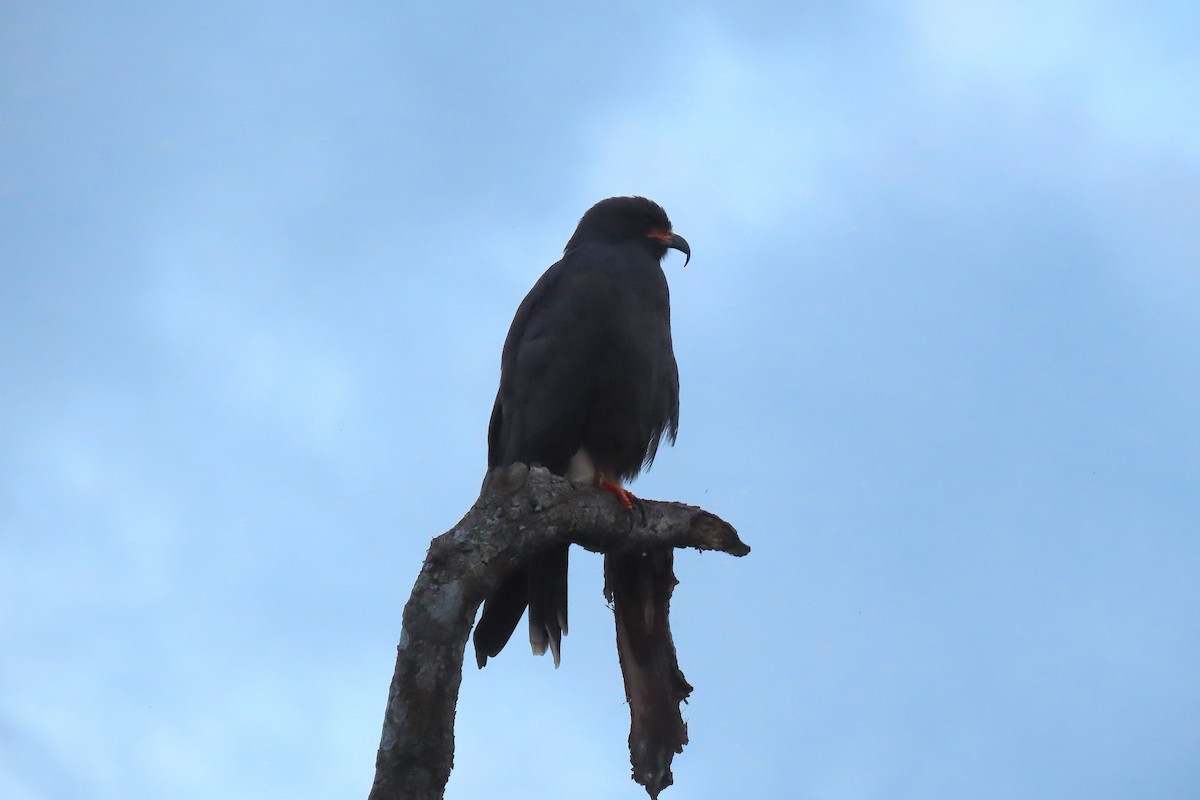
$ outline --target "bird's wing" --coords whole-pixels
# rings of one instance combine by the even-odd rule
[[[539,464],[562,475],[580,445],[595,386],[594,368],[604,344],[607,321],[616,298],[613,277],[590,259],[567,256],[544,273],[519,306],[503,349],[500,385],[489,426],[489,469],[518,462]],[[560,641],[567,626],[567,545],[553,547],[513,573],[485,604],[474,634],[477,663],[482,667],[490,657],[498,654],[510,637],[528,603],[531,644],[536,654],[550,649],[558,666]]]
[[[489,428],[489,467],[503,466],[517,461],[541,464],[557,474],[563,474],[572,455],[578,450],[595,386],[593,367],[602,353],[617,294],[614,277],[593,259],[568,254],[541,277],[518,308],[503,349],[500,385]]]

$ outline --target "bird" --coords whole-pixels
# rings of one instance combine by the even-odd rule
[[[518,462],[544,467],[578,485],[593,485],[611,491],[627,510],[637,501],[624,485],[653,463],[661,441],[675,442],[679,422],[679,374],[672,344],[669,289],[661,263],[670,248],[685,254],[685,268],[692,257],[688,241],[674,231],[664,208],[646,197],[622,196],[602,200],[584,212],[559,261],[550,266],[520,303],[503,345],[499,385],[488,428],[488,471]],[[676,663],[666,616],[674,575],[670,551],[605,555],[605,592],[616,617],[617,646],[632,716],[630,746],[635,778],[654,796],[671,781],[670,759],[687,740],[677,704],[691,691]],[[551,651],[555,667],[561,662],[561,636],[567,633],[567,573],[569,545],[555,545],[512,572],[485,602],[473,636],[478,667],[500,653],[528,608],[529,640],[535,655]]]

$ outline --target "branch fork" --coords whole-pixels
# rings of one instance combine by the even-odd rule
[[[574,488],[568,481],[541,468],[516,464],[491,471],[486,477],[479,497],[458,525],[433,540],[403,613],[403,624],[376,763],[376,774],[368,800],[441,800],[453,763],[453,725],[466,645],[477,608],[513,569],[553,544],[572,543],[602,554],[648,553],[687,547],[744,556],[751,551],[730,525],[707,511],[680,503],[642,500],[632,522],[628,511],[607,491]]]

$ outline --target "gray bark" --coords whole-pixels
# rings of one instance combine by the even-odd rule
[[[750,551],[729,524],[702,509],[678,503],[642,501],[640,511],[627,512],[610,492],[578,489],[544,469],[516,464],[489,473],[477,501],[456,526],[433,540],[405,609],[394,675],[390,686],[374,781],[368,800],[441,800],[453,763],[453,727],[465,649],[474,616],[480,604],[512,569],[551,544],[570,542],[595,552],[616,553],[683,547],[720,551],[740,557]]]

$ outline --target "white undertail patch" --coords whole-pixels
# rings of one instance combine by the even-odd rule
[[[585,449],[581,448],[570,458],[565,477],[574,485],[594,485],[596,480],[596,469],[592,459]]]

